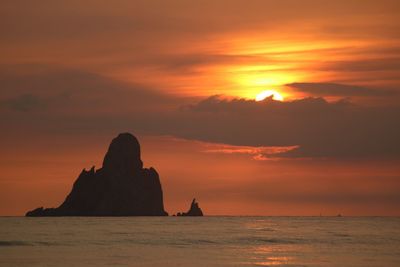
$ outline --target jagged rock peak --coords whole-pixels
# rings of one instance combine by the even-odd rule
[[[26,216],[166,216],[169,214],[164,210],[163,199],[163,194],[160,179],[157,171],[153,168],[148,169],[144,168],[140,156],[140,146],[138,141],[132,134],[124,133],[113,139],[104,158],[103,167],[97,170],[93,167],[88,171],[84,169],[74,183],[71,191],[68,195],[63,203],[57,208],[45,208],[41,207],[33,210],[26,213]]]
[[[191,206],[188,212],[178,213],[177,216],[203,216],[203,213],[198,203],[197,204],[195,197],[192,201]]]
[[[136,173],[143,168],[143,163],[141,159],[140,145],[136,137],[129,133],[122,133],[112,140],[112,141],[104,158],[103,164],[103,168],[106,170],[117,171],[127,173]]]

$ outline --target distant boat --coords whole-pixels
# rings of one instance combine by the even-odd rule
[[[342,217],[342,215],[340,213],[336,216],[338,217]]]

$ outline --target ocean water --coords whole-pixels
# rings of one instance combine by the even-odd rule
[[[0,266],[140,266],[364,266],[400,266],[400,218],[372,217],[199,217],[72,217],[47,218],[1,217],[0,222]]]

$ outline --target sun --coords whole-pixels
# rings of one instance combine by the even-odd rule
[[[279,93],[277,91],[271,90],[266,90],[261,92],[255,97],[256,102],[257,101],[261,101],[271,96],[273,100],[282,101],[284,100],[283,96]]]

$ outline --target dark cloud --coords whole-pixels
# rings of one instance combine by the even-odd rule
[[[34,95],[30,94],[24,94],[13,98],[1,101],[0,106],[2,106],[16,110],[25,112],[43,108],[46,104],[42,99]]]
[[[123,112],[153,108],[157,111],[160,106],[180,103],[180,99],[171,97],[156,91],[149,87],[138,84],[126,83],[102,76],[95,73],[80,70],[44,65],[33,65],[22,65],[0,66],[0,83],[2,86],[2,92],[0,96],[0,103],[5,107],[21,110],[28,110],[40,107],[45,108],[52,112],[57,111],[67,113],[75,113],[80,112],[87,113],[102,113],[107,110],[110,113],[123,113]]]
[[[382,89],[375,89],[366,87],[351,85],[331,83],[292,83],[286,85],[299,91],[316,96],[339,96],[343,97],[360,96],[387,96],[394,95],[396,92]]]
[[[227,143],[237,145],[266,146],[290,146],[299,145],[298,149],[287,152],[285,156],[298,157],[399,157],[400,142],[397,137],[400,133],[400,129],[395,122],[400,113],[400,108],[388,108],[380,107],[370,108],[358,106],[345,101],[340,101],[332,103],[326,101],[322,98],[308,98],[287,102],[281,102],[268,99],[262,102],[241,99],[225,100],[214,96],[189,107],[184,113],[187,120],[192,119],[192,124],[188,127],[172,133],[186,138],[201,139],[205,141]]]

